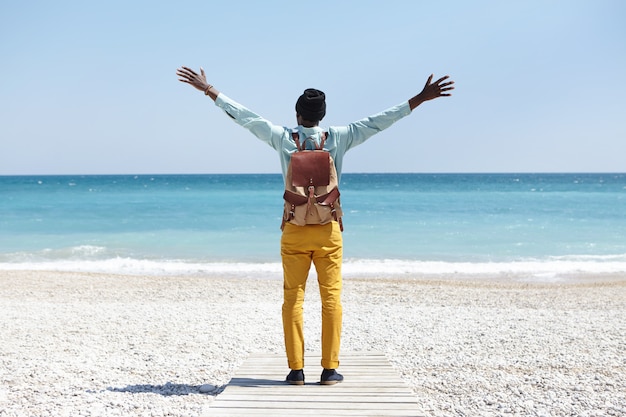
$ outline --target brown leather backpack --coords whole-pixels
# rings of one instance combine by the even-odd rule
[[[338,222],[343,232],[342,213],[339,199],[338,178],[334,162],[329,152],[323,149],[327,136],[327,132],[323,132],[320,145],[314,150],[305,150],[306,140],[301,146],[298,132],[292,132],[292,136],[298,150],[292,154],[285,181],[285,191],[283,197],[285,201],[283,219],[281,230],[286,222],[302,226],[309,224],[326,224],[334,220]]]

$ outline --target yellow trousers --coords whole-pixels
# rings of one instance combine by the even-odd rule
[[[322,323],[321,332],[322,353],[321,366],[327,369],[334,369],[338,367],[342,324],[342,309],[341,300],[342,280],[341,271],[343,244],[341,231],[337,221],[322,225],[313,225],[299,226],[288,223],[285,224],[281,240],[281,252],[284,276],[284,300],[282,311],[285,345],[289,368],[297,370],[304,367],[303,305],[307,278],[312,262],[317,272],[322,308]]]

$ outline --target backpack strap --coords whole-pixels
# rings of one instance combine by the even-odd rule
[[[299,152],[300,151],[304,151],[306,146],[306,141],[310,139],[313,140],[310,138],[305,139],[304,143],[301,144],[299,138],[299,133],[297,132],[292,132],[292,137],[296,146]],[[323,131],[321,135],[321,141],[319,147],[314,141],[314,145],[316,149],[317,150],[323,150],[326,141],[328,136],[328,132]]]
[[[319,150],[323,150],[328,134],[327,132],[322,132],[321,137],[320,147],[315,147]]]
[[[292,132],[292,137],[295,143],[297,150],[300,151],[304,149],[301,149],[299,138],[299,133],[297,132]]]

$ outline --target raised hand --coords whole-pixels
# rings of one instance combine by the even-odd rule
[[[454,89],[454,81],[449,81],[445,82],[450,76],[445,76],[440,78],[433,83],[431,83],[433,77],[432,73],[427,80],[423,89],[420,93],[409,100],[410,109],[412,110],[420,104],[426,101],[445,96],[449,96],[451,95],[450,91]]]
[[[189,84],[195,88],[206,93],[206,91],[210,86],[207,82],[205,73],[202,67],[200,69],[200,75],[193,70],[187,67],[183,66],[181,68],[177,69],[176,73],[179,78],[179,81],[184,82]]]

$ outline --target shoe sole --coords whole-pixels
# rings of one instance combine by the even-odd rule
[[[306,383],[303,381],[288,381],[287,380],[288,384],[293,385],[303,385]]]
[[[320,385],[334,385],[342,381],[320,381]]]

